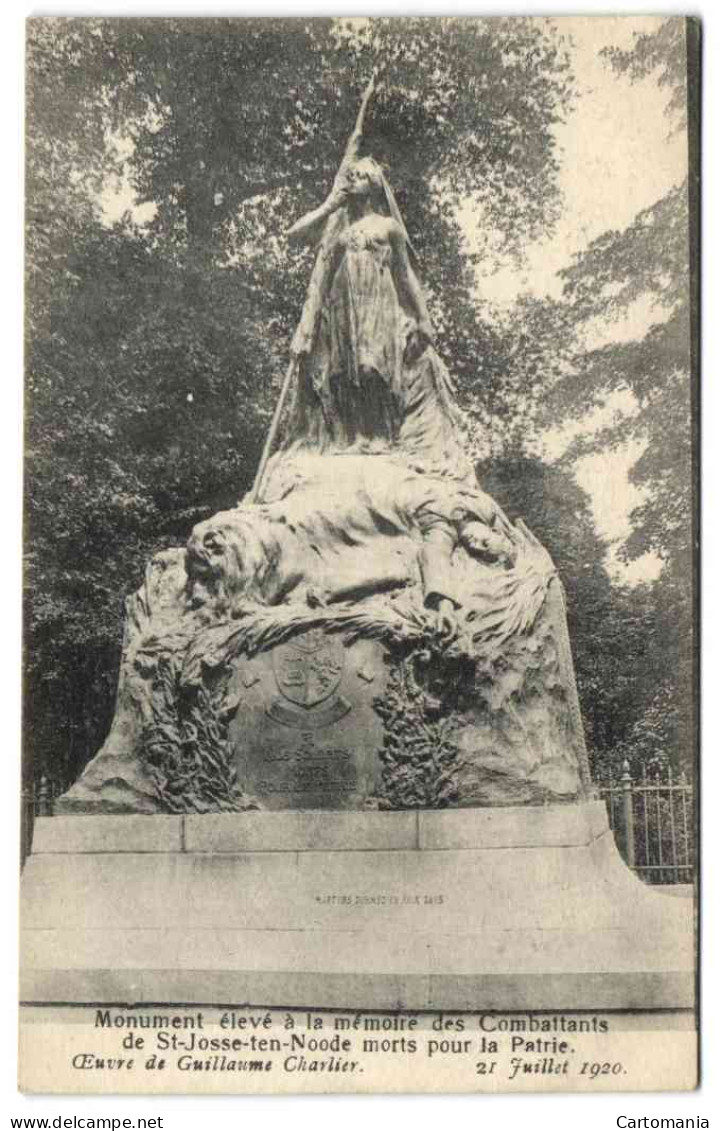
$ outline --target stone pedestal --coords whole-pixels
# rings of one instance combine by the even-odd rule
[[[627,869],[617,852],[601,801],[575,805],[477,810],[393,812],[260,812],[199,816],[68,816],[39,819],[22,883],[21,999],[30,1003],[222,1003],[376,1009],[509,1010],[691,1009],[694,1001],[693,903],[646,887]]]

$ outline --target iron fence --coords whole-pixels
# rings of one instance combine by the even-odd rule
[[[644,765],[638,776],[633,777],[627,759],[623,764],[620,780],[601,776],[597,783],[600,795],[606,802],[610,824],[620,851],[627,863],[645,882],[652,884],[671,884],[692,883],[695,875],[695,801],[693,787],[684,774],[676,775],[671,768],[648,770]]]

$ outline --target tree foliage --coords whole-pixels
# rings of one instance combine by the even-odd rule
[[[637,721],[623,753],[663,756],[692,769],[694,761],[694,515],[695,499],[692,404],[692,336],[689,183],[686,177],[655,203],[641,211],[625,229],[606,232],[590,244],[564,273],[563,327],[571,348],[566,354],[567,372],[550,388],[545,407],[553,421],[581,420],[591,408],[604,406],[613,395],[623,394],[633,407],[591,434],[584,434],[567,450],[566,463],[590,453],[612,459],[616,449],[633,440],[640,453],[629,472],[630,482],[641,491],[641,500],[630,513],[631,531],[620,551],[628,562],[652,553],[663,563],[659,579],[648,593],[634,591],[647,619],[648,636],[666,658],[660,667],[650,653],[636,672]],[[687,124],[686,103],[687,53],[685,20],[669,19],[653,33],[639,35],[631,51],[607,50],[609,65],[636,82],[652,79],[668,89],[667,113],[671,132]],[[614,327],[633,318],[642,328],[631,334],[613,333]],[[605,328],[608,344],[596,345],[598,328]]]
[[[604,751],[627,738],[638,713],[630,708],[631,670],[650,614],[609,584],[586,504],[563,469],[552,472],[538,463],[536,438],[549,395],[562,387],[568,413],[586,411],[572,393],[573,337],[592,318],[608,316],[643,290],[653,293],[668,315],[643,343],[582,357],[585,391],[597,400],[626,382],[658,435],[635,474],[655,486],[646,512],[633,516],[638,543],[667,551],[671,523],[683,539],[684,508],[672,493],[670,443],[681,443],[683,327],[675,296],[684,261],[680,192],[625,233],[608,233],[569,273],[564,301],[553,305],[526,298],[504,319],[475,293],[475,262],[522,254],[523,246],[551,230],[559,210],[556,128],[576,95],[570,60],[550,20],[411,19],[36,19],[28,24],[27,191],[27,476],[26,671],[31,761],[66,783],[99,746],[112,714],[124,595],[138,586],[146,561],[161,546],[183,543],[196,521],[234,502],[252,483],[309,274],[310,256],[287,249],[282,234],[301,212],[317,205],[330,188],[368,76],[378,66],[381,79],[367,121],[368,150],[385,165],[418,256],[441,352],[452,369],[477,453],[494,456],[498,495],[525,516],[557,557],[570,596],[580,681],[593,743]],[[458,206],[471,200],[488,240],[470,252],[458,218]],[[147,208],[110,223],[103,203],[118,185]],[[610,670],[628,615],[638,627],[624,653],[622,690]]]
[[[610,587],[604,571],[589,568],[592,553],[603,559],[608,547],[587,541],[577,559],[561,569],[568,587],[581,695],[593,755],[614,768],[624,759],[671,762],[691,772],[694,768],[694,697],[695,675],[693,524],[695,480],[693,460],[691,258],[690,191],[692,182],[685,178],[620,230],[606,231],[578,254],[563,273],[563,292],[559,299],[522,296],[493,326],[496,345],[490,406],[477,399],[470,407],[476,450],[499,464],[543,453],[542,438],[575,429],[577,436],[554,467],[568,500],[576,496],[571,477],[578,460],[593,454],[598,469],[631,442],[638,453],[628,475],[640,498],[630,514],[630,530],[619,551],[627,563],[654,554],[663,567],[655,582],[629,587],[616,580]],[[638,35],[631,50],[604,49],[608,67],[632,81],[656,83],[667,90],[668,137],[687,125],[687,22],[670,18],[651,33]],[[563,522],[566,505],[558,495],[548,499],[548,514],[558,519],[564,536],[557,542],[540,514],[538,532],[561,564],[590,515]],[[531,517],[541,483],[549,490],[550,468],[530,462],[516,472],[523,486],[516,510]],[[586,425],[594,410],[604,410],[604,425],[590,431]],[[630,406],[609,416],[607,406],[614,403]]]

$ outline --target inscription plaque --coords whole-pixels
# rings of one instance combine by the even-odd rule
[[[243,789],[266,809],[361,809],[376,792],[380,771],[379,753],[383,739],[383,726],[372,705],[375,697],[383,693],[387,678],[384,649],[376,641],[362,640],[347,646],[341,637],[327,635],[320,630],[310,630],[255,658],[239,660],[236,677],[240,706],[230,730]]]

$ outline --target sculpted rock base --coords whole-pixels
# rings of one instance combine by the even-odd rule
[[[513,526],[480,488],[428,476],[389,456],[298,457],[285,478],[271,477],[278,498],[264,505],[240,505],[197,526],[185,550],[164,550],[150,562],[144,584],[129,601],[115,720],[105,745],[57,806],[57,812],[237,812],[252,808],[434,808],[570,801],[592,796],[560,581],[548,554],[521,522]]]

